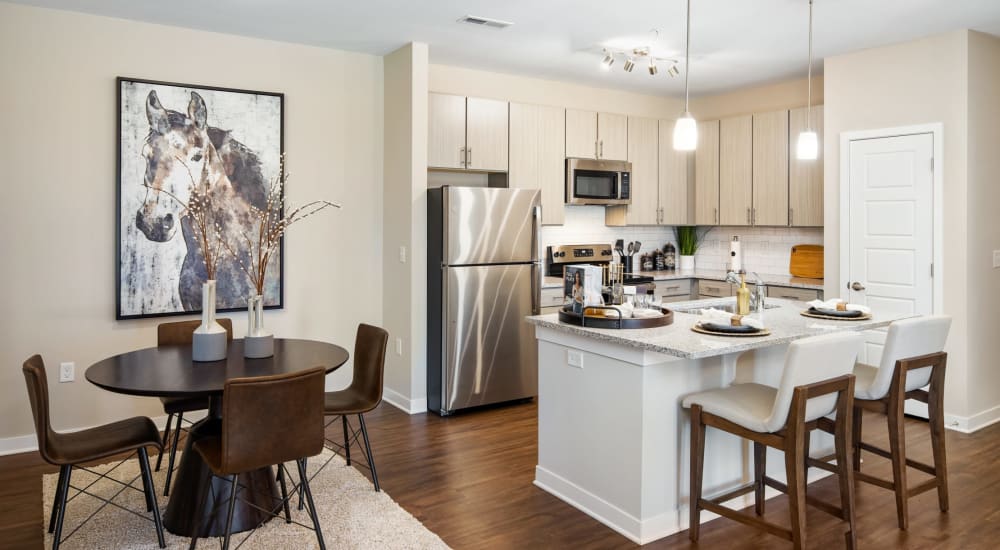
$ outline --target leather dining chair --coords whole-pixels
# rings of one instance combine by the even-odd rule
[[[68,433],[58,433],[51,428],[47,377],[43,360],[39,355],[34,355],[22,364],[33,415],[40,456],[47,462],[60,467],[59,477],[48,528],[48,532],[53,534],[53,550],[59,549],[73,468],[81,469],[100,475],[80,465],[129,452],[137,452],[146,503],[147,512],[151,512],[160,548],[165,548],[163,529],[148,459],[147,447],[162,448],[159,432],[152,420],[146,417],[134,417],[101,426]],[[87,492],[85,488],[78,491],[103,501],[106,505],[110,502],[106,497]]]
[[[208,409],[209,403],[208,397],[160,397],[164,410],[168,416],[163,438],[164,443],[169,446],[168,470],[164,487],[164,496],[169,496],[175,460],[184,413]],[[157,326],[157,346],[176,345],[191,345],[193,340],[193,332],[200,324],[201,320],[192,320],[179,322],[163,323]],[[217,322],[225,328],[228,342],[233,339],[233,330],[232,321],[227,318],[218,318]],[[155,468],[159,472],[164,452],[159,452]],[[172,420],[176,417],[177,421],[173,431],[173,441],[170,440]]]
[[[852,332],[843,332],[795,340],[789,345],[780,382],[777,388],[754,383],[737,384],[688,396],[681,402],[691,413],[690,506],[689,538],[697,543],[700,529],[700,511],[706,510],[739,522],[756,527],[791,541],[796,550],[806,548],[806,502],[845,521],[848,525],[846,536],[847,548],[857,548],[850,435],[854,393],[854,377],[851,373],[863,343],[862,336]],[[702,484],[706,430],[709,426],[754,442],[754,482],[711,499],[702,498]],[[808,466],[822,468],[838,475],[841,501],[839,508],[806,495],[806,482]],[[809,433],[823,425],[834,426],[837,467],[809,456]],[[791,529],[763,521],[766,485],[788,494]],[[766,447],[782,450],[785,456],[786,484],[766,476]],[[725,501],[754,492],[756,517],[722,506]],[[825,417],[835,411],[836,421]]]
[[[234,378],[226,381],[223,396],[221,430],[220,436],[200,439],[192,446],[211,470],[211,476],[229,479],[230,491],[223,549],[228,550],[236,501],[240,489],[254,491],[253,487],[241,487],[239,481],[241,473],[277,465],[286,522],[291,522],[284,479],[284,462],[296,461],[300,480],[299,489],[304,495],[320,548],[326,549],[306,470],[305,458],[322,453],[324,446],[324,425],[323,410],[325,371],[321,366],[312,369],[285,374],[248,378]],[[189,547],[194,550],[203,519],[205,502],[208,497],[208,490],[212,479],[199,485],[197,524]],[[261,510],[275,516],[272,512]]]
[[[344,451],[346,463],[349,467],[352,462],[350,451],[351,445],[357,443],[359,432],[363,439],[368,469],[370,469],[375,490],[380,491],[379,483],[368,434],[363,415],[377,407],[382,399],[385,356],[389,333],[382,328],[366,324],[360,324],[357,330],[355,344],[352,382],[348,388],[338,391],[325,393],[325,415],[330,416],[340,416],[343,428],[344,446],[329,441],[336,449]],[[360,430],[355,430],[349,425],[348,416],[357,414]],[[335,417],[327,426],[336,421]]]

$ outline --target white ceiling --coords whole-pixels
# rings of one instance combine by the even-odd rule
[[[576,0],[287,0],[15,0],[22,3],[207,30],[383,55],[412,40],[430,44],[431,62],[536,76],[663,95],[682,95],[684,74],[672,79],[663,71],[651,78],[642,65],[625,74],[620,59],[609,72],[599,70],[600,46],[611,42],[640,45],[650,42],[652,28],[659,29],[659,39],[653,46],[658,52],[683,58],[685,0],[580,1]],[[713,93],[806,74],[808,0],[692,0],[692,96]],[[1000,0],[814,0],[816,58],[908,40],[962,27],[1000,35]],[[515,26],[499,30],[458,23],[457,19],[467,14],[513,21]]]

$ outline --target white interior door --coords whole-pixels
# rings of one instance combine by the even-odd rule
[[[842,209],[842,224],[847,223],[849,240],[847,253],[848,265],[842,268],[842,284],[846,285],[843,296],[853,303],[866,304],[876,311],[889,314],[931,314],[933,309],[933,172],[934,138],[932,132],[919,134],[852,140],[849,147],[849,191],[848,209]],[[861,361],[875,366],[879,363],[885,336],[885,331],[868,331]]]

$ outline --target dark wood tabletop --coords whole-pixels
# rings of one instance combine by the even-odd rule
[[[242,377],[255,377],[287,373],[323,366],[328,374],[343,365],[349,357],[347,350],[334,344],[311,340],[274,338],[274,356],[260,359],[248,359],[243,356],[243,339],[236,339],[230,342],[226,359],[215,362],[194,362],[191,357],[191,345],[152,347],[116,355],[95,363],[86,370],[86,379],[95,385],[112,392],[131,395],[166,397],[189,397],[222,394],[226,379]]]

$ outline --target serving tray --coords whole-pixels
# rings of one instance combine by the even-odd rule
[[[756,337],[767,336],[771,334],[770,330],[766,328],[753,332],[728,332],[714,331],[703,328],[698,324],[691,326],[691,330],[698,333],[716,336],[733,337]]]
[[[839,321],[860,321],[872,319],[872,315],[869,313],[854,317],[840,316],[826,315],[819,313],[815,313],[810,310],[805,310],[799,313],[806,317],[820,319]]]
[[[649,318],[631,318],[586,316],[565,308],[558,312],[559,320],[566,323],[589,328],[616,329],[632,329],[653,328],[665,326],[672,324],[674,319],[673,311],[665,308],[654,308],[665,314],[661,317]],[[588,309],[612,310],[618,312],[615,308],[604,306],[588,306]]]

